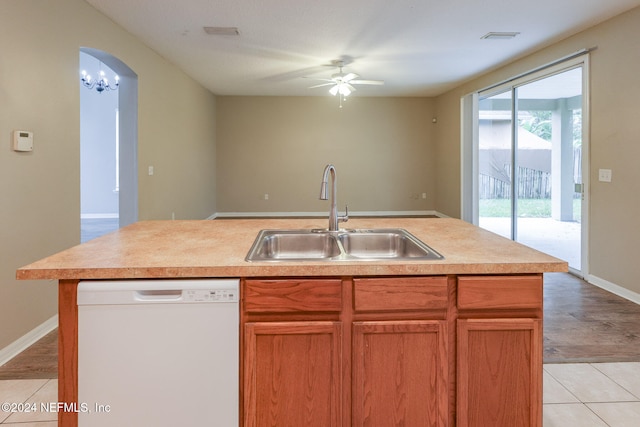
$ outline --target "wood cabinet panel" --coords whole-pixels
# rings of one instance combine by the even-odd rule
[[[353,427],[429,426],[446,427],[448,420],[448,391],[447,334],[446,321],[382,321],[378,322],[355,322],[353,328]]]
[[[245,340],[244,374],[243,378],[244,392],[244,426],[249,427],[277,426],[288,427],[337,427],[341,426],[342,378],[341,350],[342,336],[342,322],[257,322],[244,324]]]
[[[457,427],[540,427],[542,411],[542,325],[540,319],[495,319],[477,320],[458,320],[457,419]]]
[[[290,279],[286,280],[246,280],[243,289],[243,303],[246,312],[262,313],[313,312],[339,312],[342,308],[342,283],[340,279]]]
[[[419,310],[445,310],[447,306],[447,277],[407,277],[385,278],[354,278],[354,310],[359,311],[386,311]]]
[[[530,276],[463,276],[458,278],[458,308],[462,310],[469,309],[541,309],[543,298],[543,283],[541,274]]]
[[[58,336],[58,369],[59,373],[58,384],[58,401],[68,404],[72,407],[78,400],[78,319],[77,290],[78,280],[60,280],[58,290],[59,325]],[[73,411],[58,411],[58,426],[77,427],[78,419],[78,413]]]

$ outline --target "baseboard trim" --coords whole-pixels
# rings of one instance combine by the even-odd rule
[[[640,305],[640,294],[618,285],[593,275],[588,275],[585,279],[590,283],[607,291]]]
[[[117,213],[82,213],[80,217],[82,219],[117,219],[119,218],[119,214]]]
[[[55,329],[58,325],[58,315],[56,314],[46,321],[13,342],[4,348],[0,350],[0,366],[5,364],[33,344]]]
[[[263,218],[290,217],[324,217],[328,215],[327,211],[319,212],[217,212],[206,219],[225,218],[255,218],[259,217]],[[401,217],[406,216],[430,216],[447,217],[445,215],[433,210],[422,210],[418,211],[360,211],[348,212],[351,217],[392,217],[397,216]]]
[[[432,211],[434,215],[440,218],[451,218],[451,217],[442,213],[438,211]]]

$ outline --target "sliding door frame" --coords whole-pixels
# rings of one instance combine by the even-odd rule
[[[517,88],[524,85],[576,68],[582,68],[582,196],[581,211],[581,263],[580,270],[570,267],[570,272],[581,277],[587,277],[589,268],[589,241],[588,237],[589,211],[589,167],[590,163],[589,148],[590,125],[589,60],[588,50],[583,50],[547,65],[496,84],[465,95],[461,99],[461,218],[475,225],[479,225],[479,206],[478,183],[479,159],[478,104],[480,99],[488,97],[494,94],[511,91],[512,95],[512,123],[517,124]],[[516,204],[516,199],[513,195],[516,189],[512,185],[512,212],[517,219]],[[517,236],[517,221],[512,220],[511,230],[513,236]],[[517,126],[512,126],[512,142],[517,136]],[[512,150],[512,163],[516,164],[517,150]]]

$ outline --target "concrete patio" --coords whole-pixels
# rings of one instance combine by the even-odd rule
[[[551,218],[518,218],[517,230],[518,236],[517,241],[538,250],[559,258],[568,262],[570,267],[580,270],[581,266],[581,223],[574,221],[558,221]],[[510,234],[510,219],[503,217],[480,217],[479,222],[480,227],[509,238]]]

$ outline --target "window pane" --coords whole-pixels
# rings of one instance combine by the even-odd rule
[[[508,238],[511,238],[512,211],[511,188],[512,153],[511,130],[512,121],[511,106],[511,90],[479,100],[479,118],[478,123],[479,151],[478,156],[479,174],[478,178],[479,216],[479,226]]]
[[[581,115],[582,97],[581,68],[576,68],[516,88],[518,128],[516,142],[517,151],[516,162],[516,209],[517,215],[516,240],[534,248],[568,261],[570,265],[580,271],[581,237],[580,215],[581,209],[581,192],[576,193],[576,184],[581,184]]]

